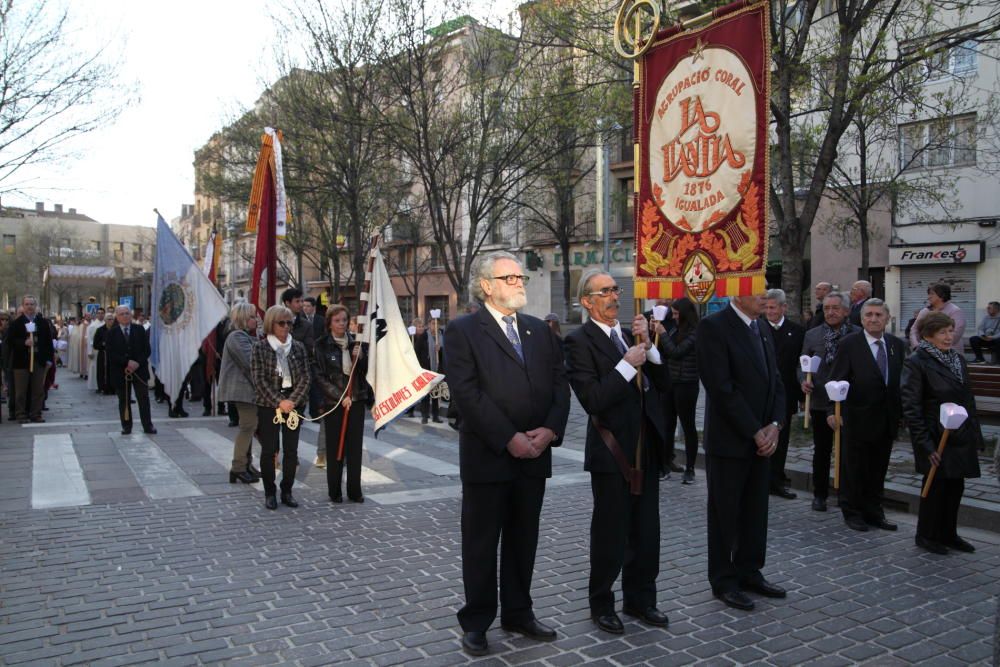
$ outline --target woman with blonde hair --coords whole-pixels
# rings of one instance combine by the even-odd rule
[[[290,429],[287,424],[275,424],[277,413],[286,416],[294,410],[302,411],[307,401],[309,386],[308,357],[304,345],[293,339],[290,334],[294,319],[293,312],[284,306],[274,305],[266,311],[264,319],[265,339],[255,343],[252,351],[251,366],[258,420],[258,438],[262,445],[261,470],[266,499],[265,508],[272,510],[277,509],[274,457],[280,446],[283,453],[281,491],[281,502],[290,508],[299,506],[291,492],[297,470],[299,430]]]
[[[241,302],[234,305],[230,313],[231,329],[224,346],[218,388],[218,401],[229,403],[229,408],[239,415],[239,429],[234,441],[233,459],[229,475],[230,483],[242,482],[248,484],[258,481],[260,473],[252,468],[252,440],[258,424],[256,397],[251,370],[253,348],[257,338],[258,317],[255,305],[245,302]]]

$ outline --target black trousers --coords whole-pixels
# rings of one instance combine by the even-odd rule
[[[112,375],[111,380],[115,387],[115,391],[118,397],[119,415],[123,431],[132,428],[134,415],[131,406],[131,395],[134,390],[141,422],[144,430],[153,429],[147,381],[137,376],[133,376],[131,381],[126,381],[124,375],[115,371]]]
[[[499,600],[502,622],[521,624],[534,618],[530,590],[538,539],[539,518],[545,491],[545,479],[520,476],[507,482],[489,483],[463,483],[462,512],[462,569],[466,602],[457,615],[461,626],[465,632],[485,632],[497,617],[497,548],[500,547]]]
[[[14,410],[15,418],[19,420],[28,419],[40,419],[45,397],[45,378],[48,370],[44,362],[38,362],[37,360],[32,371],[27,368],[11,370],[13,384],[9,386],[8,390],[14,398]]]
[[[949,543],[957,537],[957,525],[959,508],[964,491],[964,478],[955,479],[943,478],[938,474],[934,480],[929,490],[927,498],[921,498],[918,512],[917,535],[932,541],[943,543]],[[925,474],[921,488],[926,481]]]
[[[280,486],[282,492],[290,492],[294,484],[298,461],[297,449],[300,431],[288,429],[287,425],[274,424],[275,409],[258,406],[258,439],[261,444],[260,472],[266,495],[276,495],[276,473],[273,459],[279,448],[279,436],[281,441],[280,446],[283,453],[282,466],[282,478]]]
[[[659,573],[660,548],[659,481],[657,466],[647,464],[644,468],[643,493],[637,496],[631,494],[623,476],[620,472],[607,473],[591,472],[591,482],[594,505],[591,523],[590,544],[590,560],[591,568],[588,590],[590,608],[593,616],[609,614],[615,611],[615,599],[612,587],[621,573],[624,606],[639,610],[656,605],[656,579]]]
[[[337,459],[341,429],[344,417],[344,410],[342,405],[325,418],[325,450],[327,454],[327,475],[328,493],[331,498],[342,497],[341,485],[345,463],[347,470],[347,496],[352,499],[362,498],[361,479],[363,432],[365,413],[364,406],[360,404],[353,404],[347,415],[347,426],[344,442],[344,455],[341,461]]]
[[[779,434],[779,438],[776,449],[770,458],[770,485],[772,489],[783,489],[786,485],[785,467],[790,439],[792,420],[795,416],[798,406],[797,401],[786,402],[786,416]]]
[[[672,383],[670,390],[661,394],[664,411],[666,434],[666,449],[669,462],[675,459],[675,434],[678,420],[680,421],[685,441],[686,469],[694,470],[698,451],[698,436],[696,424],[696,409],[700,388],[698,383]]]
[[[425,420],[429,418],[429,416],[435,419],[439,418],[439,398],[431,398],[428,394],[421,399],[420,406],[422,419]]]
[[[886,429],[875,429],[882,433],[871,439],[863,440],[854,436],[850,429],[842,430],[841,441],[842,470],[840,495],[840,506],[845,518],[856,517],[866,521],[884,519],[884,512],[881,506],[882,494],[893,442]]]
[[[833,447],[834,431],[828,426],[826,410],[810,410],[810,424],[813,430],[813,436],[814,448],[812,460],[812,473],[813,495],[818,498],[826,499],[829,495],[831,458]],[[843,461],[841,461],[841,470],[843,473]]]
[[[995,362],[1000,355],[1000,338],[994,338],[988,341],[984,340],[978,336],[974,336],[970,338],[970,343],[976,359],[979,360],[984,358],[983,351],[985,349],[993,352]]]
[[[737,590],[741,584],[762,580],[761,570],[765,564],[768,512],[769,462],[767,458],[755,455],[748,459],[722,457],[709,454],[706,458],[706,474],[708,491],[708,571],[710,584],[715,595]]]

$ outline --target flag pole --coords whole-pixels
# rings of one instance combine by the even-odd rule
[[[371,278],[374,266],[374,253],[379,250],[381,235],[375,235],[370,241],[367,262],[367,270],[363,285],[363,294],[369,294],[371,287]],[[351,404],[344,408],[339,437],[339,443],[337,453],[337,462],[343,461],[347,426],[350,409],[353,405],[353,398]],[[359,298],[358,329],[359,336],[367,323],[361,323],[361,317],[368,315],[368,298]],[[354,365],[357,360],[352,359],[352,372],[344,395],[351,399],[354,379]],[[355,350],[360,344],[356,337],[355,344]],[[345,353],[351,354],[350,348]]]

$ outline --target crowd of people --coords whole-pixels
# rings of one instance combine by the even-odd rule
[[[911,439],[916,470],[933,483],[920,503],[915,544],[935,554],[976,549],[956,531],[965,480],[980,475],[978,452],[984,446],[969,374],[969,363],[985,363],[984,352],[999,353],[1000,305],[992,301],[971,342],[975,360],[964,356],[964,318],[945,283],[930,285],[926,307],[915,313],[903,338],[889,333],[890,309],[860,280],[845,294],[824,281],[815,286],[816,307],[794,323],[783,290],[730,298],[725,308],[704,317],[687,297],[666,302],[624,326],[618,319],[621,289],[610,274],[594,270],[580,278],[577,297],[587,321],[563,337],[557,315],[539,319],[525,314],[527,277],[515,255],[496,251],[478,261],[471,288],[480,306],[448,324],[447,337],[437,321],[413,320],[409,332],[421,367],[446,374],[450,394],[449,419],[459,432],[462,497],[462,572],[466,602],[458,612],[464,650],[476,656],[489,652],[485,634],[499,612],[503,628],[546,642],[557,634],[534,615],[530,592],[546,478],[552,476],[551,448],[562,445],[569,414],[571,388],[588,416],[584,458],[594,498],[590,529],[588,601],[593,622],[604,632],[625,632],[616,608],[614,582],[621,580],[622,612],[656,628],[670,623],[658,603],[656,585],[660,564],[660,488],[672,473],[681,473],[681,484],[693,484],[699,447],[696,408],[702,386],[706,394],[703,439],[707,496],[708,578],[715,597],[734,609],[753,610],[752,594],[784,599],[787,592],[764,576],[769,495],[795,499],[785,469],[792,421],[806,402],[813,441],[812,510],[828,511],[834,434],[842,433],[837,504],[849,529],[896,531],[881,505],[890,452],[902,425]],[[229,482],[263,482],[266,509],[299,506],[293,495],[300,433],[294,422],[308,414],[321,423],[316,465],[326,470],[329,501],[348,501],[364,503],[361,478],[364,420],[374,396],[365,379],[368,349],[357,339],[357,319],[341,304],[322,310],[292,287],[260,318],[255,306],[237,302],[217,332],[218,359],[202,358],[218,370],[218,401],[236,430]],[[85,378],[93,391],[117,394],[123,434],[130,433],[133,390],[144,432],[155,433],[147,394],[156,381],[149,364],[149,327],[124,306],[63,324],[40,316],[35,298],[27,296],[14,316],[0,315],[3,366],[16,420],[42,422],[47,381],[58,364]],[[941,404],[958,403],[969,415],[942,448]],[[442,422],[438,393],[420,402],[421,421]],[[847,381],[851,387],[841,404],[829,400],[823,387],[830,381]],[[678,424],[685,440],[683,460],[674,450]],[[818,369],[803,372],[801,357],[818,357]],[[253,466],[253,437],[260,441],[259,469]]]

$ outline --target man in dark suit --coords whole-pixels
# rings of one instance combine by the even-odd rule
[[[872,294],[872,286],[870,282],[865,280],[858,280],[852,286],[849,295],[851,302],[849,320],[851,324],[860,327],[862,326],[861,311],[862,307]]]
[[[571,386],[590,418],[587,431],[584,469],[590,472],[594,502],[590,538],[590,572],[588,594],[592,617],[599,628],[618,635],[625,631],[621,620],[615,611],[614,583],[622,574],[623,612],[651,626],[667,627],[668,616],[657,608],[656,587],[660,556],[659,475],[667,472],[669,464],[659,390],[667,390],[668,374],[657,350],[651,346],[647,320],[641,313],[634,318],[631,332],[624,331],[617,320],[620,289],[611,275],[597,271],[580,279],[579,302],[589,315],[588,321],[566,337],[567,365]],[[641,489],[629,484],[636,468],[641,476]]]
[[[900,380],[905,351],[903,341],[885,332],[889,317],[888,308],[881,299],[869,299],[861,309],[862,331],[848,335],[841,341],[830,375],[830,380],[849,381],[850,388],[843,407],[843,424],[846,430],[842,454],[844,466],[840,494],[843,516],[848,526],[859,531],[866,531],[872,526],[888,530],[896,530],[898,526],[886,521],[881,499],[892,448],[902,414]],[[831,428],[836,428],[833,405],[828,408],[828,422]]]
[[[758,318],[764,308],[765,294],[732,297],[728,307],[701,320],[696,333],[696,346],[700,379],[707,392],[704,441],[708,490],[708,572],[713,594],[731,607],[750,611],[755,605],[744,591],[751,591],[773,598],[785,598],[785,590],[768,582],[760,572],[765,562],[770,468],[768,459],[776,451],[781,427],[785,420],[785,394],[776,363],[776,353],[770,327],[760,325]]]
[[[821,360],[819,368],[809,381],[800,366],[797,377],[803,394],[810,394],[810,416],[813,435],[812,477],[813,491],[812,510],[826,512],[830,481],[830,469],[834,432],[827,421],[828,398],[825,388],[841,340],[849,334],[861,330],[848,323],[849,301],[847,295],[841,292],[828,294],[824,300],[824,323],[807,331],[804,338],[801,354],[809,357],[818,356]]]
[[[51,330],[43,316],[37,312],[37,299],[33,296],[24,296],[22,300],[21,314],[11,322],[7,336],[7,343],[10,347],[10,359],[14,385],[11,389],[15,398],[15,417],[20,423],[33,422],[44,422],[42,415],[45,397],[45,379],[49,366],[53,364],[53,346]]]
[[[569,392],[560,344],[544,321],[517,312],[526,305],[523,268],[512,254],[498,251],[479,260],[471,291],[486,304],[482,310],[451,322],[445,343],[450,391],[462,415],[460,430],[460,469],[462,481],[462,567],[466,602],[457,615],[463,630],[462,646],[469,654],[482,655],[488,652],[486,633],[497,614],[497,548],[500,544],[500,609],[503,628],[540,640],[554,640],[556,632],[535,619],[530,591],[538,536],[538,526],[546,479],[551,476],[551,447],[560,445],[569,412]]]
[[[118,396],[119,411],[122,427],[122,434],[129,434],[132,430],[131,392],[134,388],[143,431],[148,434],[153,434],[157,432],[151,420],[148,386],[149,375],[148,366],[150,347],[148,334],[141,326],[132,323],[132,314],[129,306],[121,305],[115,309],[116,324],[108,333],[106,342],[109,365],[110,380]]]
[[[814,295],[817,302],[814,313],[809,322],[804,322],[806,330],[819,326],[824,323],[824,301],[827,295],[831,293],[833,288],[832,284],[828,282],[822,281],[817,283],[814,289]]]
[[[800,367],[799,359],[805,332],[804,327],[788,319],[786,293],[780,289],[772,289],[767,291],[765,307],[765,318],[770,326],[776,351],[776,362],[785,392],[785,418],[780,431],[777,449],[770,459],[770,493],[787,499],[793,499],[798,496],[788,488],[788,479],[785,474],[785,464],[789,445],[791,420],[798,413],[798,405],[802,395],[796,373]]]
[[[415,332],[412,341],[419,365],[423,368],[435,372],[443,372],[443,336],[437,321],[432,321],[430,330],[425,327],[422,319],[414,319]],[[439,399],[426,394],[420,402],[421,418],[422,423],[427,424],[430,416],[434,423],[444,423],[439,414],[440,410]]]

